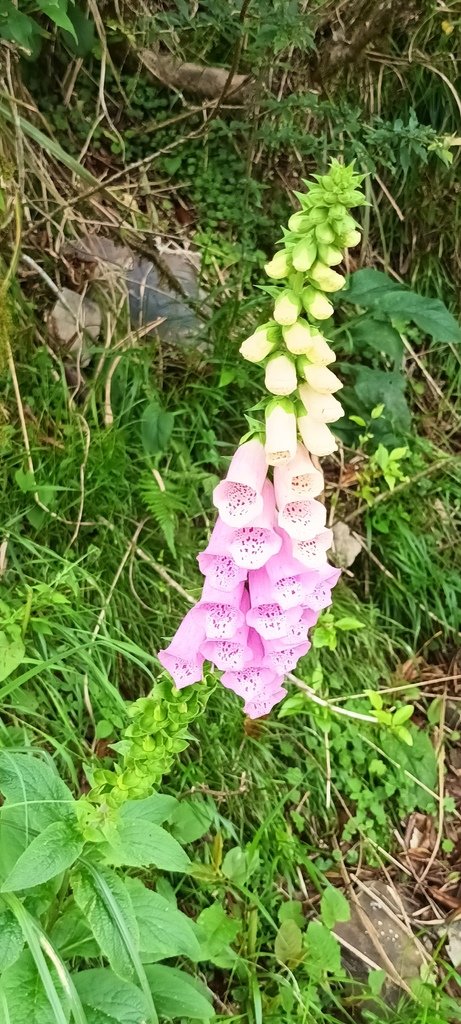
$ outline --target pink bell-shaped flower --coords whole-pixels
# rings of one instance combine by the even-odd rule
[[[290,462],[274,467],[274,487],[277,507],[281,509],[284,505],[291,501],[316,498],[323,491],[324,485],[323,473],[314,465],[308,452],[302,443],[298,443],[295,456]]]
[[[202,679],[202,669],[204,657],[200,652],[200,647],[205,637],[205,628],[204,615],[197,604],[185,616],[167,648],[159,651],[158,658],[161,664],[169,673],[172,677],[176,687],[180,689],[191,684],[198,682]]]
[[[252,522],[263,511],[263,500],[262,491],[267,471],[267,466],[264,447],[258,440],[254,439],[241,445],[234,454],[225,480],[221,481],[213,491],[213,501],[224,523],[229,526],[236,527],[244,526]]]
[[[322,503],[313,499],[291,501],[281,508],[278,515],[279,526],[286,531],[291,538],[298,541],[309,540],[317,535],[325,525],[326,519],[326,508]]]

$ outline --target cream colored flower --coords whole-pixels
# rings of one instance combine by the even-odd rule
[[[266,430],[265,449],[268,465],[275,466],[290,462],[294,457],[297,447],[297,436],[296,417],[293,404],[287,400],[276,403],[272,401],[266,411]]]
[[[308,366],[306,365],[304,369],[304,375],[307,382],[312,389],[323,394],[331,394],[343,387],[342,383],[338,377],[330,370],[327,367],[314,365]]]
[[[338,400],[331,394],[322,394],[312,388],[306,383],[299,386],[299,394],[307,413],[312,417],[324,423],[334,422],[339,419],[345,414],[342,406]]]
[[[337,450],[337,445],[334,437],[331,431],[326,424],[316,419],[312,415],[306,414],[298,417],[297,423],[298,429],[304,444],[308,451],[312,454],[320,457],[329,455]]]
[[[271,356],[266,365],[265,382],[266,389],[272,394],[279,396],[286,396],[291,394],[297,387],[297,377],[295,364],[289,356],[284,354]]]
[[[343,254],[341,250],[329,245],[318,244],[318,251],[319,259],[325,264],[330,267],[340,264],[343,259]]]
[[[277,251],[271,261],[266,264],[264,268],[267,275],[271,278],[277,280],[282,279],[288,275],[291,269],[291,260],[286,250]]]
[[[334,310],[333,306],[322,292],[312,287],[306,287],[302,293],[302,302],[307,312],[311,314],[315,319],[319,320],[326,319],[332,316]]]
[[[300,355],[306,353],[312,348],[313,332],[307,322],[299,318],[294,324],[283,327],[282,331],[285,344],[290,353],[296,355]]]
[[[336,360],[336,354],[322,335],[318,333],[313,333],[311,337],[311,344],[306,350],[304,355],[298,360],[300,373],[305,377],[305,367],[314,363],[320,366],[325,366]]]
[[[244,340],[239,350],[240,354],[247,360],[253,363],[257,363],[262,361],[272,352],[276,344],[275,340],[269,336],[273,334],[273,330],[263,327],[258,329],[250,336]]]
[[[309,279],[313,281],[314,285],[318,287],[323,291],[328,292],[336,292],[345,286],[345,278],[318,260],[309,270]]]
[[[275,300],[273,316],[275,321],[279,324],[285,326],[295,323],[301,310],[302,306],[301,299],[290,289],[284,289]]]

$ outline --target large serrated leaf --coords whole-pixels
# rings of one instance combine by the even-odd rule
[[[75,901],[84,915],[102,952],[117,975],[127,980],[131,980],[134,972],[133,960],[129,950],[131,942],[138,950],[139,944],[139,932],[130,896],[122,880],[113,872],[108,869],[98,868],[98,880],[87,866],[73,873],[71,883]]]
[[[88,1024],[144,1024],[148,1018],[146,1004],[143,994],[133,983],[119,978],[109,968],[96,968],[88,970],[81,971],[73,975],[73,981],[84,1008]]]
[[[124,820],[135,820],[139,821],[144,820],[160,825],[165,821],[168,820],[178,805],[178,801],[175,797],[165,794],[156,793],[144,799],[126,801],[120,808],[120,818]]]
[[[0,981],[0,1024],[56,1024],[57,1018],[50,1005],[33,959],[29,951],[24,951],[16,962],[2,973]],[[50,975],[58,996],[61,1008],[61,1021],[69,1021],[70,1015],[69,1001],[61,986],[56,972],[50,966]]]
[[[192,924],[185,914],[178,910],[173,903],[152,890],[147,889],[139,879],[127,878],[125,882],[130,896],[139,929],[141,957],[144,963],[152,962],[174,956],[185,956],[196,962],[200,958],[201,948]]]
[[[64,782],[60,779],[51,763],[46,763],[36,756],[2,750],[0,754],[0,790],[8,801],[21,806],[23,813],[24,827],[38,832],[54,822],[75,816],[75,802],[70,791]]]
[[[2,892],[16,892],[42,884],[53,878],[72,866],[83,850],[83,839],[76,831],[75,825],[70,821],[58,821],[50,824],[45,830],[35,837],[20,856],[2,885]]]
[[[22,952],[24,945],[24,936],[20,925],[16,917],[10,909],[0,904],[0,969],[2,972],[16,962]]]
[[[189,858],[178,842],[162,827],[144,819],[120,819],[115,833],[111,838],[110,843],[106,843],[101,849],[106,862],[115,866],[125,866],[144,867],[153,865],[164,870],[186,872],[191,864]]]
[[[183,1018],[193,1020],[208,1021],[215,1016],[213,1008],[208,998],[208,990],[185,972],[175,968],[156,964],[146,966],[146,974],[159,1016],[169,1018]]]

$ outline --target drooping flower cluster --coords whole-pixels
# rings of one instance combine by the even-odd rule
[[[317,458],[333,453],[338,446],[328,425],[341,417],[344,411],[333,394],[343,385],[329,367],[336,357],[318,322],[330,318],[334,308],[325,294],[341,289],[346,280],[330,267],[342,262],[342,248],[358,244],[360,233],[347,208],[364,202],[362,193],[355,189],[361,178],[350,168],[333,161],[330,173],[309,184],[307,193],[299,196],[302,210],[291,217],[283,245],[265,269],[269,277],[284,284],[269,288],[274,300],[273,319],[259,328],[241,344],[241,354],[250,361],[265,364],[265,385],[272,396],[265,410],[264,444],[257,435],[238,447],[226,477],[215,489],[213,499],[219,515],[207,547],[197,558],[205,580],[200,601],[188,612],[169,646],[158,655],[178,688],[200,681],[205,660],[222,672],[221,683],[245,699],[244,711],[253,719],[266,714],[285,694],[284,677],[309,650],[308,632],[331,601],[331,591],[340,573],[326,561],[333,533],[326,526],[326,508],[318,499],[323,490],[323,476]],[[267,474],[273,466],[273,481]]]

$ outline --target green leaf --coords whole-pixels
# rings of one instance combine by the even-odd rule
[[[301,928],[303,928],[305,924],[305,920],[302,908],[302,904],[297,900],[288,900],[282,904],[278,913],[279,920],[281,923],[288,920],[294,920],[297,925]]]
[[[100,951],[87,920],[78,906],[71,901],[60,914],[51,931],[50,938],[54,947],[60,954],[63,959],[69,960],[78,956],[86,960],[95,959],[99,956]]]
[[[185,972],[175,968],[158,965],[146,966],[146,973],[154,1000],[155,1006],[159,1015],[169,1018],[182,1018],[204,1021],[210,1020],[215,1016],[211,1001],[211,995],[205,987],[199,984]]]
[[[99,885],[90,870],[84,867],[74,873],[71,882],[75,900],[88,922],[102,952],[117,975],[130,981],[133,975],[133,963],[128,949],[129,939],[138,949],[139,943],[139,933],[135,915],[129,894],[122,880],[113,872],[107,869],[98,868],[101,884]]]
[[[145,1024],[148,1018],[145,1000],[141,991],[131,982],[118,978],[109,968],[97,968],[81,971],[71,976],[83,1006],[87,1017],[88,1024]]]
[[[385,407],[384,418],[389,420],[394,430],[405,433],[409,430],[411,420],[410,413],[404,394],[406,383],[405,377],[398,371],[389,372],[360,365],[354,367],[355,381],[355,392],[358,399],[366,408],[371,409],[381,402]]]
[[[376,306],[393,317],[412,321],[426,334],[441,342],[461,342],[461,328],[456,320],[440,299],[431,298],[404,290],[387,295],[381,295]]]
[[[229,917],[220,903],[216,902],[209,907],[204,909],[199,915],[196,922],[196,932],[200,945],[200,960],[209,960],[213,962],[224,955],[228,958],[230,944],[234,941],[241,929],[241,922],[237,919]],[[231,961],[236,957],[231,957]]]
[[[321,977],[330,972],[340,977],[341,971],[341,954],[339,942],[328,928],[319,921],[310,921],[306,933],[309,970]]]
[[[2,973],[0,981],[0,1024],[55,1024],[57,1018],[49,1002],[33,959],[29,951],[24,951],[16,962]],[[56,972],[50,967],[51,980],[57,992],[62,1011],[61,1020],[68,1021],[70,1016],[68,999],[62,989]]]
[[[303,938],[301,930],[298,924],[292,919],[287,919],[281,923],[275,939],[275,956],[282,964],[291,965],[295,965],[300,962],[303,957]]]
[[[406,705],[399,708],[394,712],[393,717],[393,727],[401,726],[411,718],[413,714],[414,710],[414,705]]]
[[[67,13],[74,29],[74,34],[68,33],[64,34],[65,41],[69,48],[77,57],[86,57],[92,50],[96,42],[96,38],[94,24],[79,7],[73,5]]]
[[[374,970],[370,970],[368,974],[368,986],[371,994],[375,996],[380,996],[384,984],[386,980],[386,972],[382,969],[376,969]]]
[[[147,406],[142,414],[141,423],[141,437],[145,453],[150,456],[166,450],[172,433],[174,422],[174,417],[173,413],[164,411],[157,401],[152,401]]]
[[[170,824],[172,835],[181,843],[188,843],[196,841],[204,835],[209,830],[210,824],[213,819],[215,811],[213,807],[202,799],[197,799],[193,801],[183,801],[178,804],[170,819]]]
[[[139,879],[126,878],[125,882],[131,901],[139,929],[141,957],[144,962],[152,962],[174,956],[185,956],[196,962],[200,957],[200,945],[195,933],[193,925],[187,916],[177,909],[173,903],[157,893],[145,887]]]
[[[374,305],[379,297],[400,289],[401,285],[383,272],[369,268],[365,268],[355,272],[349,277],[347,290],[341,291],[341,298],[348,302],[365,307],[370,307]]]
[[[24,936],[20,925],[16,917],[10,909],[0,904],[0,969],[2,972],[15,963],[22,952],[24,945]]]
[[[178,800],[174,797],[169,795],[156,793],[144,799],[136,800],[127,800],[120,808],[120,818],[127,821],[137,820],[138,821],[145,820],[155,824],[161,824],[170,818],[175,809],[178,805]]]
[[[0,37],[6,39],[15,43],[28,53],[32,52],[40,30],[35,21],[28,15],[21,11],[9,0],[0,0]]]
[[[259,853],[256,849],[252,854],[237,846],[232,848],[226,853],[221,866],[222,874],[230,881],[238,885],[245,884],[253,872],[257,869],[259,862]]]
[[[0,630],[0,682],[7,678],[23,661],[25,653],[25,648],[18,626],[15,631],[14,627],[4,630]]]
[[[339,890],[328,884],[322,895],[320,906],[322,920],[325,926],[330,929],[334,927],[337,922],[345,922],[350,920],[350,909],[349,904],[343,893]]]
[[[56,821],[75,817],[75,802],[69,789],[57,774],[51,761],[47,762],[36,756],[8,751],[4,749],[0,754],[0,790],[9,802],[21,805],[25,831],[29,828],[38,832]]]
[[[33,839],[21,855],[2,885],[2,892],[15,892],[41,884],[61,873],[70,867],[82,852],[83,846],[83,839],[77,832],[74,824],[69,821],[57,821],[50,824],[46,829]]]
[[[343,631],[353,631],[365,628],[365,624],[353,616],[346,616],[335,620],[334,626]]]
[[[123,818],[119,821],[115,834],[111,837],[111,841],[100,848],[107,863],[117,866],[125,866],[144,867],[152,865],[162,869],[172,871],[187,872],[190,865],[190,859],[177,841],[163,828],[143,818]]]
[[[53,2],[53,0],[37,0],[38,5],[42,12],[58,27],[67,31],[74,39],[77,43],[77,38],[74,27],[66,11],[67,5],[67,0],[59,0],[59,3]]]
[[[383,354],[395,361],[401,360],[403,352],[403,344],[402,339],[398,331],[386,321],[379,320],[369,315],[365,315],[348,329],[352,339],[355,353],[368,349]]]

